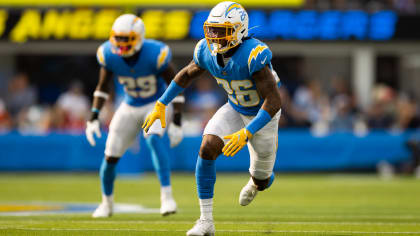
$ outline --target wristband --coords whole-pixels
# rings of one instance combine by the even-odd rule
[[[167,105],[180,93],[184,90],[184,88],[180,86],[174,81],[172,81],[164,93],[159,99],[159,100],[162,104]]]
[[[254,135],[254,134],[267,124],[267,123],[271,121],[272,118],[268,112],[261,108],[257,114],[252,120],[245,128]]]
[[[102,91],[96,90],[95,92],[94,90],[93,96],[96,97],[100,97],[106,99],[110,98],[109,97],[109,94]]]

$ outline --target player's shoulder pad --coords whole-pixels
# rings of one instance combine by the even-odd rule
[[[248,68],[251,75],[255,72],[259,71],[260,70],[271,63],[272,55],[272,53],[268,46],[264,43],[256,39],[252,38],[250,39],[249,39],[244,42],[248,53],[247,62]]]
[[[172,57],[172,53],[168,45],[160,41],[155,40],[151,39],[146,39],[143,45],[144,47],[148,47],[149,50],[151,50],[149,54],[153,55],[152,59],[155,65],[157,70],[162,70],[166,68],[166,67],[169,63]]]
[[[97,60],[100,65],[105,67],[107,64],[107,57],[109,53],[110,47],[110,42],[108,41],[106,42],[105,42],[98,47],[96,55],[97,59]]]
[[[207,46],[206,39],[204,38],[197,43],[195,47],[194,52],[193,58],[195,63],[199,66],[202,67],[204,66],[202,62],[202,58],[203,50],[206,50],[206,44]]]

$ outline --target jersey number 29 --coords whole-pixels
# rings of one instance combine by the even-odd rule
[[[157,89],[157,84],[156,77],[152,75],[148,75],[150,76],[143,77],[139,77],[135,78],[131,77],[126,77],[122,76],[118,77],[120,83],[124,85],[124,89],[126,93],[127,93],[131,96],[136,98],[140,97],[141,98],[147,98],[155,94]]]

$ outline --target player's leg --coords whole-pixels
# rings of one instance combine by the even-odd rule
[[[245,206],[252,202],[252,201],[257,195],[258,191],[262,191],[270,187],[274,180],[273,168],[275,163],[277,149],[278,135],[278,122],[280,115],[280,111],[269,123],[255,134],[248,144],[248,148],[250,155],[250,166],[249,171],[252,177],[241,191],[239,198],[240,205]],[[253,117],[243,117],[245,123],[248,123]]]
[[[171,214],[176,213],[177,206],[175,201],[173,197],[171,184],[170,179],[170,156],[169,158],[170,148],[169,143],[163,137],[165,130],[161,127],[160,120],[157,120],[149,129],[148,133],[143,135],[146,137],[146,142],[151,152],[152,162],[157,175],[160,182],[161,190],[161,204],[160,213],[165,216]],[[172,116],[172,107],[171,105],[167,107],[166,114],[166,123],[169,124]],[[153,108],[153,106],[147,105],[147,111],[150,112]]]
[[[218,156],[222,153],[222,149],[225,143],[224,142],[223,137],[240,129],[243,128],[244,124],[239,115],[229,104],[226,104],[219,109],[206,126],[196,166],[196,180],[201,214],[200,218],[192,229],[187,232],[187,235],[212,235],[215,231],[213,220],[213,203],[214,187],[216,180],[216,171],[215,162]]]
[[[102,201],[101,203],[92,214],[92,217],[96,218],[101,217],[110,217],[113,213],[113,193],[114,183],[116,176],[116,169],[117,163],[120,158],[118,157],[111,157],[105,156],[102,162],[99,173],[100,178],[101,182],[102,196]]]
[[[94,217],[108,217],[112,215],[113,211],[113,197],[114,183],[116,176],[116,167],[119,160],[126,150],[133,142],[140,129],[138,122],[132,114],[132,108],[124,103],[122,103],[115,113],[111,122],[105,150],[105,157],[102,162],[100,169],[100,175],[102,194],[102,202],[92,215]]]

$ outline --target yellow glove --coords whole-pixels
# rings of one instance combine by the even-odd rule
[[[224,136],[224,139],[230,139],[227,144],[223,147],[222,151],[225,156],[233,156],[246,145],[248,140],[252,138],[252,134],[246,129],[244,128],[230,135]]]
[[[157,101],[153,110],[146,118],[144,123],[142,127],[145,131],[147,133],[150,127],[155,121],[155,120],[160,119],[162,128],[166,128],[165,111],[166,105],[165,105],[159,101]]]

